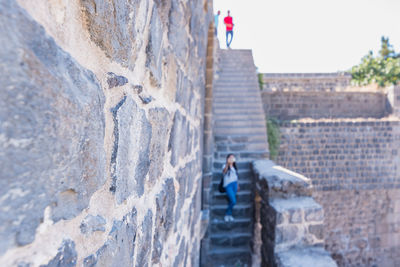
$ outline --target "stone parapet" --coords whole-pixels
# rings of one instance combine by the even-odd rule
[[[285,91],[283,90],[292,91],[333,91],[345,88],[349,86],[351,81],[351,74],[343,72],[338,72],[336,73],[268,73],[262,74],[263,82],[263,90],[270,91]]]
[[[310,179],[279,166],[273,162],[268,160],[257,160],[252,163],[252,167],[255,178],[256,189],[261,201],[261,205],[257,205],[260,210],[260,221],[262,228],[262,246],[261,250],[262,258],[262,266],[309,266],[310,260],[312,259],[313,266],[336,266],[336,264],[327,252],[323,249],[324,241],[323,230],[324,212],[322,206],[317,203],[311,196],[312,192],[312,187]],[[296,265],[292,264],[296,261]]]

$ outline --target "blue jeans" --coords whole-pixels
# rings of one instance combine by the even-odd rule
[[[236,195],[238,187],[238,186],[237,182],[232,182],[225,187],[227,196],[229,201],[227,210],[226,211],[226,215],[232,215],[232,213],[234,205],[236,205]]]
[[[226,31],[226,43],[227,47],[230,47],[231,41],[232,43],[233,35],[233,31]],[[228,38],[229,34],[231,37],[229,41],[228,43]]]

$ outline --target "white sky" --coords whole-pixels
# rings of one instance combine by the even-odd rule
[[[400,0],[214,0],[214,14],[217,10],[221,11],[218,33],[221,48],[226,48],[225,35],[223,20],[229,8],[235,25],[234,30],[234,36],[231,48],[236,49],[243,48],[252,49],[256,65],[260,72],[331,72],[347,70],[360,62],[361,58],[373,49],[375,55],[379,49],[381,36],[389,37],[391,43],[397,52],[400,52]]]

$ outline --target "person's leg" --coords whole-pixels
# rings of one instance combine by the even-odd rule
[[[236,198],[237,184],[235,181],[234,183],[230,183],[226,188],[226,193],[229,201],[228,206],[226,211],[226,215],[227,215],[231,216],[234,205],[236,205]]]
[[[229,31],[230,39],[228,44],[227,45],[229,48],[231,43],[232,42],[233,36],[233,31]]]
[[[226,43],[227,47],[229,47],[228,40],[229,31],[226,31]]]

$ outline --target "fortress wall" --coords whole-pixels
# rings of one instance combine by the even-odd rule
[[[303,91],[335,91],[339,89],[344,89],[350,85],[351,78],[351,74],[342,72],[344,73],[337,72],[339,73],[266,73],[262,74],[263,86],[263,90],[268,91],[294,91],[298,90]]]
[[[281,135],[281,143],[277,163],[289,169],[311,178],[315,190],[313,194],[318,203],[322,204],[325,212],[325,226],[324,233],[326,246],[340,266],[355,266],[359,264],[363,266],[398,266],[400,262],[400,177],[399,167],[400,159],[400,121],[387,119],[375,120],[368,120],[362,119],[352,120],[348,119],[340,121],[330,120],[319,120],[310,122],[282,123],[280,127]]]
[[[383,92],[315,92],[303,91],[299,92],[291,91],[279,91],[271,92],[263,90],[262,93],[263,106],[267,117],[271,117],[283,120],[289,120],[303,118],[356,118],[360,117],[365,118],[380,118],[386,115],[387,105],[387,95]]]
[[[2,92],[0,104],[0,266],[197,266],[199,261],[201,198],[201,154],[208,25],[212,19],[212,1],[162,1],[82,0],[62,1],[0,0],[0,81]]]

